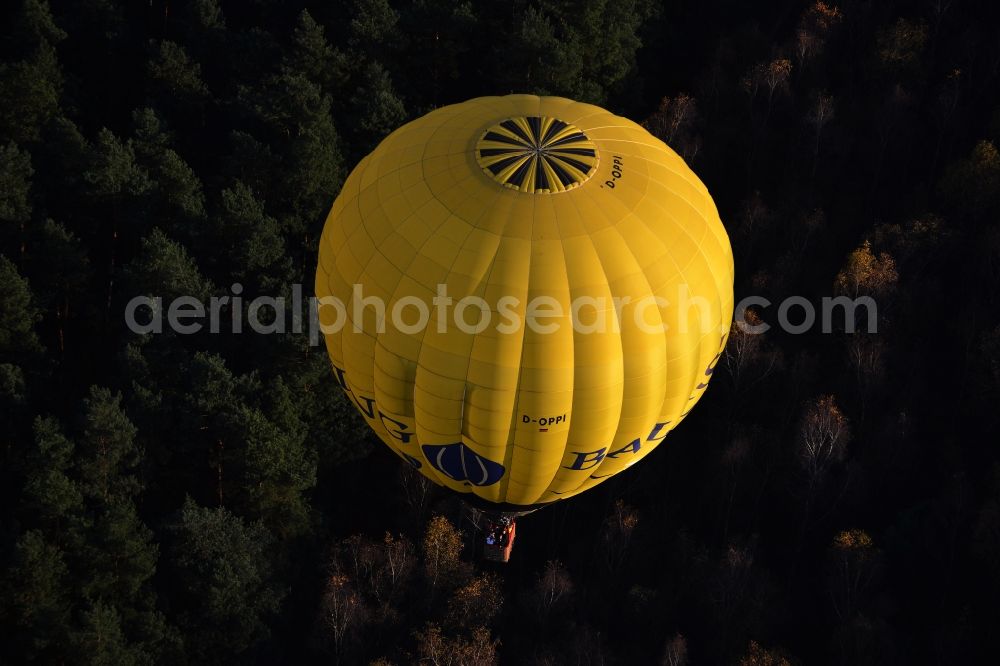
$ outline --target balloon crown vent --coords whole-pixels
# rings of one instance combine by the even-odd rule
[[[506,119],[488,128],[476,144],[476,157],[485,174],[503,186],[527,193],[556,193],[571,189],[588,180],[597,168],[598,157],[595,145],[579,128],[558,119],[544,116],[520,116]]]

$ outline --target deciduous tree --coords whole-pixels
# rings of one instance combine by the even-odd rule
[[[426,663],[435,666],[492,666],[497,663],[497,650],[501,641],[492,638],[488,629],[481,627],[474,629],[469,637],[457,636],[453,638],[446,636],[436,624],[429,623],[421,630],[414,632],[420,663]]]
[[[436,515],[428,522],[422,541],[422,553],[425,577],[432,594],[440,587],[450,588],[460,583],[466,568],[460,558],[463,547],[462,535],[445,516]]]

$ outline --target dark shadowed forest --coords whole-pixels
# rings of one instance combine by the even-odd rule
[[[285,663],[484,665],[911,664],[996,663],[1000,642],[1000,26],[987,0],[657,3],[652,0],[358,0],[311,2],[192,0],[16,0],[0,13],[0,663],[90,664]],[[704,401],[644,462],[583,495],[518,520],[517,546],[508,565],[477,562],[469,550],[459,502],[409,469],[376,440],[335,383],[325,351],[302,335],[132,333],[122,316],[132,296],[231,295],[239,282],[243,296],[311,294],[323,220],[351,168],[397,126],[442,105],[510,91],[560,95],[598,104],[641,123],[682,155],[711,191],[734,246],[737,298],[869,296],[877,302],[877,319],[792,334],[777,327],[757,336],[735,327]],[[775,323],[777,308],[757,304],[744,315],[751,323]]]

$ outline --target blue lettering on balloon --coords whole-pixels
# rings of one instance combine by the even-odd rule
[[[426,445],[422,447],[424,454],[435,469],[454,480],[478,486],[492,485],[503,477],[505,469],[502,464],[483,457],[462,443],[441,445]],[[376,409],[376,399],[356,395],[346,382],[346,372],[333,364],[335,381],[349,395],[360,411],[372,420],[377,413],[382,425],[390,436],[404,444],[410,443],[414,436],[408,425],[395,419]],[[624,453],[637,454],[641,449],[642,438],[636,438],[619,449],[608,452],[608,447],[586,452],[578,451],[569,452],[576,457],[572,464],[563,467],[572,470],[586,470],[598,466],[605,458],[616,459]],[[671,421],[655,423],[645,441],[656,442],[664,439],[668,431],[664,430]],[[421,462],[413,456],[397,452],[416,468],[421,468]],[[709,377],[721,355],[720,351],[704,374]],[[609,475],[590,475],[592,479],[604,478]],[[708,384],[699,384],[697,388],[703,388]],[[678,420],[686,416],[686,411]]]
[[[571,452],[577,457],[572,465],[563,467],[567,469],[580,470],[584,470],[589,469],[599,464],[605,457],[606,447],[594,451],[586,452]]]
[[[641,451],[642,438],[636,438],[619,449],[606,453],[607,448],[586,452],[570,451],[576,458],[572,465],[564,466],[565,469],[580,470],[590,469],[602,462],[605,458],[614,459],[623,454],[628,453],[635,454]],[[664,428],[671,422],[669,421],[655,423],[645,441],[654,442],[660,441],[665,438],[667,433]],[[610,475],[593,476],[589,478],[603,478]]]
[[[347,383],[347,374],[343,369],[333,365],[333,377],[337,383],[358,407],[364,415],[371,419],[375,419],[375,398],[367,398],[356,394]],[[390,430],[385,424],[384,419],[389,418],[380,411],[379,415],[383,420],[382,425],[388,430],[390,435],[400,440],[405,444],[409,439],[402,439]],[[404,424],[400,423],[403,428],[407,427]],[[398,421],[392,421],[398,423]]]
[[[392,418],[380,411],[378,413],[383,425],[390,436],[400,441],[405,444],[410,442],[413,436],[413,432],[406,432],[408,429],[408,425]],[[390,427],[391,424],[397,428]]]
[[[362,396],[357,396],[350,388],[346,380],[346,374],[343,369],[333,365],[335,380],[342,389],[348,394],[359,409],[367,418],[375,419],[375,398],[371,398]]]
[[[365,416],[374,420],[375,414],[375,400],[376,399],[362,396],[358,396],[352,392],[351,395],[355,403]],[[362,400],[366,404],[362,405]]]
[[[335,380],[342,389],[349,392],[350,390],[347,384],[345,374],[345,370],[334,365],[333,366]]]
[[[607,454],[607,458],[615,459],[618,456],[624,453],[637,453],[641,447],[640,439],[636,438],[621,448]]]
[[[656,423],[650,433],[647,437],[647,441],[657,441],[661,440],[665,438],[668,432],[665,432],[661,435],[658,434],[671,422],[667,421],[663,422]]]
[[[705,370],[704,375],[709,378],[713,373],[716,365],[722,354],[721,350],[713,359]],[[696,389],[705,389],[708,385],[708,378],[703,382],[699,383],[696,387]]]

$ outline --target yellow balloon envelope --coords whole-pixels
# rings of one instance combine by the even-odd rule
[[[434,482],[505,510],[529,508],[579,494],[642,459],[683,419],[703,393],[725,343],[733,312],[733,260],[729,240],[708,190],[675,152],[635,123],[595,106],[555,97],[514,95],[478,98],[436,110],[394,131],[352,171],[329,213],[321,239],[316,284],[320,321],[337,380],[384,443]]]

